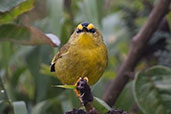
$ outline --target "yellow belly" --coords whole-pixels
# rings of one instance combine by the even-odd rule
[[[104,44],[100,46],[95,47],[97,48],[88,49],[81,47],[76,46],[76,47],[73,46],[68,52],[68,53],[61,58],[58,59],[55,65],[55,69],[57,76],[63,84],[73,84],[81,77],[88,77],[89,81],[87,82],[91,85],[97,82],[102,75],[106,67],[107,63],[107,50]]]

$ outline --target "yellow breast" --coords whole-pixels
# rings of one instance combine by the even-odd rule
[[[88,34],[84,33],[82,35],[81,33],[77,40],[70,45],[72,45],[68,52],[65,56],[58,60],[56,64],[55,63],[55,68],[58,78],[65,84],[73,84],[81,77],[88,77],[89,81],[88,83],[91,85],[98,81],[99,79],[102,75],[106,67],[107,63],[107,51],[106,47],[102,41],[99,45],[96,40],[97,39],[92,39],[94,38],[92,34]]]
[[[97,45],[97,43],[93,37],[93,35],[88,33],[81,33],[75,43],[77,45],[81,47],[83,46],[83,47],[88,49],[93,48],[95,48]]]

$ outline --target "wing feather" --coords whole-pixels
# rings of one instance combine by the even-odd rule
[[[70,43],[66,43],[68,44],[65,44],[53,58],[50,66],[50,70],[51,72],[55,72],[55,64],[57,60],[67,53],[70,47]]]

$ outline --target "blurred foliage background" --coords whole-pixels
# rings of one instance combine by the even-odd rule
[[[72,0],[0,0],[0,91],[0,114],[61,114],[74,108],[77,108],[81,105],[72,90],[66,90],[58,88],[53,88],[52,85],[61,84],[59,80],[55,76],[55,74],[49,72],[49,66],[52,58],[61,46],[66,43],[77,25],[82,22],[91,22],[103,33],[104,39],[109,51],[109,61],[108,66],[100,81],[92,87],[93,95],[101,98],[110,82],[115,76],[121,63],[124,61],[127,55],[131,39],[140,29],[147,20],[147,18],[157,1],[151,0]],[[171,12],[169,15],[162,21],[161,25],[155,33],[152,39],[148,44],[149,48],[144,55],[143,61],[138,66],[136,70],[139,72],[152,66],[157,65],[162,65],[171,68],[171,35],[170,31],[171,23]],[[136,98],[134,92],[137,89],[133,89],[133,81],[130,81],[125,88],[115,104],[114,108],[119,108],[134,114],[143,114],[145,109],[138,107]],[[43,38],[46,37],[31,27],[37,28],[44,33],[54,33],[60,40],[62,44],[58,47],[54,47],[44,44],[51,44],[45,40],[42,44],[39,38]],[[171,101],[171,93],[168,92],[166,100]],[[171,85],[168,83],[167,87],[171,90]],[[165,79],[171,80],[171,74],[170,77]],[[169,102],[167,106],[167,109],[169,108]],[[38,40],[32,40],[38,38]]]

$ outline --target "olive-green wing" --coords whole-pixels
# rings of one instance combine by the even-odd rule
[[[70,47],[70,43],[66,43],[68,44],[65,44],[53,58],[50,66],[50,70],[51,72],[55,72],[55,64],[57,60],[67,53]]]

